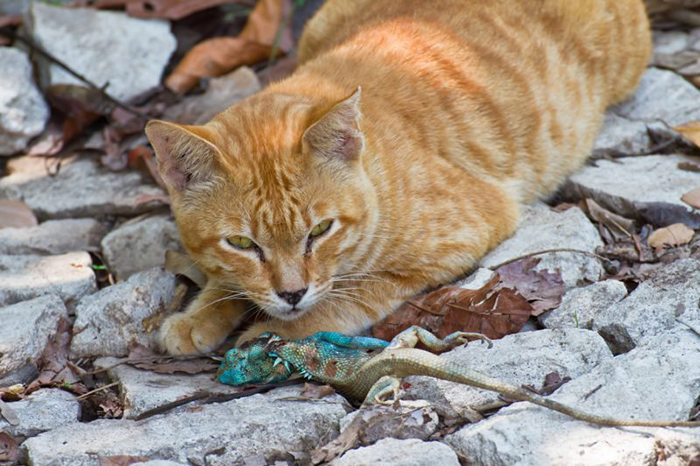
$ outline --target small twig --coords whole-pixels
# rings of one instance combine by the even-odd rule
[[[700,327],[698,327],[687,322],[681,319],[677,318],[675,320],[686,326],[699,336],[700,336]]]
[[[113,387],[118,385],[120,383],[119,382],[115,382],[99,387],[86,393],[77,397],[76,400],[79,401],[85,399],[93,394]]]
[[[567,248],[554,248],[526,254],[508,260],[494,266],[488,267],[488,269],[494,271],[499,268],[505,265],[524,259],[540,255],[551,253],[568,252],[581,254],[603,261],[607,262],[609,260],[604,257],[591,252],[577,249]]]
[[[73,69],[65,63],[45,50],[33,41],[20,35],[9,29],[2,29],[2,33],[9,35],[12,39],[20,41],[45,58],[54,63],[76,78],[83,82],[89,87],[97,91],[108,101],[114,105],[144,120],[148,118],[145,114],[134,109],[117,99],[107,93],[103,87],[98,86],[87,78]]]
[[[181,406],[196,401],[201,401],[201,404],[207,404],[227,402],[235,399],[242,398],[269,391],[275,388],[299,384],[306,380],[302,378],[284,380],[280,383],[260,385],[238,392],[230,394],[213,394],[206,392],[198,392],[191,396],[165,404],[142,413],[134,419],[138,421],[146,419],[164,413]]]

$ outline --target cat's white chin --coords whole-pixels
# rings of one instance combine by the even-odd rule
[[[294,307],[290,306],[286,309],[266,309],[266,311],[271,317],[277,318],[284,321],[292,321],[297,319],[306,313],[309,309],[309,307]]]

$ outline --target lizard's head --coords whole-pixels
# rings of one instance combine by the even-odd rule
[[[270,333],[264,333],[257,338],[249,341],[240,347],[229,350],[226,354],[217,372],[217,380],[222,383],[235,386],[249,384],[275,383],[286,379],[291,375],[292,371],[287,362],[280,360],[273,351],[277,342],[281,340],[281,336]]]

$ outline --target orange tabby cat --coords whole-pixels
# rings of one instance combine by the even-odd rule
[[[224,111],[204,126],[193,127],[155,121],[146,127],[169,191],[183,241],[191,256],[209,277],[208,285],[183,313],[168,318],[161,331],[161,343],[171,354],[205,352],[216,348],[238,324],[250,301],[265,313],[269,320],[254,325],[243,334],[241,342],[267,330],[298,338],[322,330],[356,333],[381,319],[406,299],[428,287],[448,282],[465,273],[488,251],[515,231],[521,206],[552,190],[569,174],[581,166],[589,152],[607,106],[631,94],[647,63],[651,39],[642,0],[328,0],[308,25],[299,47],[300,67],[290,77]]]

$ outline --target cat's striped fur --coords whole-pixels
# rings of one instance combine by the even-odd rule
[[[267,330],[289,337],[301,337],[323,329],[354,334],[382,318],[406,299],[425,288],[453,280],[473,267],[481,256],[515,231],[521,205],[553,190],[568,174],[580,167],[588,155],[606,107],[630,95],[647,63],[651,38],[642,0],[328,0],[308,25],[299,46],[300,66],[294,74],[222,113],[203,127],[185,127],[152,121],[147,129],[169,189],[185,247],[211,280],[186,311],[165,321],[161,342],[172,354],[213,350],[238,323],[248,298],[270,316],[244,333],[243,340]],[[230,246],[225,238],[248,237],[260,247],[242,250]],[[330,229],[309,244],[309,235],[316,224],[333,219]],[[295,307],[289,294],[308,288]]]

